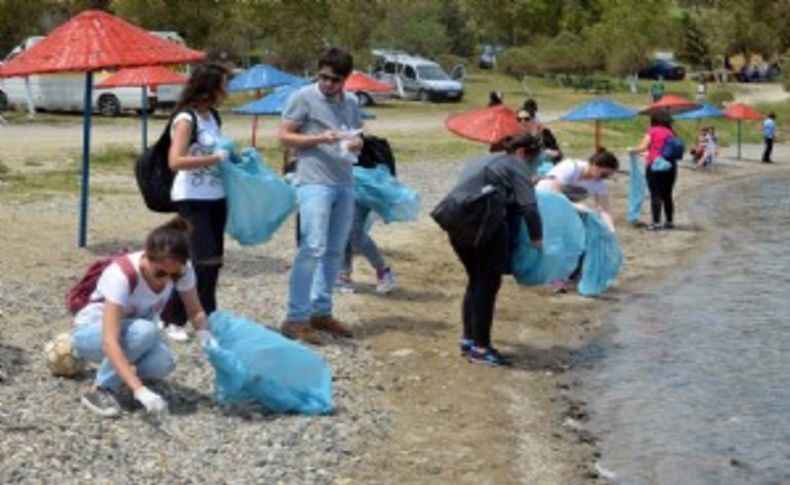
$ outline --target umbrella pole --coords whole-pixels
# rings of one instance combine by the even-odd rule
[[[601,140],[600,142],[601,135],[600,131],[601,127],[601,121],[596,119],[595,124],[595,146],[596,152],[597,152],[601,145]]]
[[[86,72],[85,81],[84,115],[83,144],[83,159],[82,172],[80,212],[78,242],[78,247],[85,247],[86,243],[87,219],[88,206],[89,184],[90,148],[90,141],[92,106],[93,71]]]
[[[737,156],[738,160],[741,160],[741,153],[742,131],[742,122],[739,118],[738,123],[738,131],[737,135],[738,147]]]
[[[141,102],[142,110],[142,151],[144,152],[147,148],[147,116],[148,108],[147,89],[145,85],[141,87],[142,98]]]
[[[252,138],[251,143],[252,147],[256,147],[256,138],[258,123],[258,115],[254,115],[253,119],[252,132]],[[256,99],[260,99],[261,97],[261,89],[256,89]]]

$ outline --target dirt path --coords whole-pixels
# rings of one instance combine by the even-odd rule
[[[777,83],[743,83],[738,85],[735,95],[735,101],[751,105],[762,103],[776,103],[786,101],[790,98],[790,93],[786,92],[781,84]]]

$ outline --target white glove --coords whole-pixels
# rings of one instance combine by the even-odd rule
[[[230,155],[230,151],[226,149],[216,149],[214,152],[215,155],[219,155],[221,158],[220,163],[229,161]]]
[[[145,408],[147,412],[159,414],[166,412],[168,408],[167,402],[159,395],[153,392],[145,386],[142,386],[134,392],[134,396]]]
[[[218,345],[216,340],[209,330],[202,329],[196,331],[199,340],[201,345],[205,347],[206,346],[214,346]]]

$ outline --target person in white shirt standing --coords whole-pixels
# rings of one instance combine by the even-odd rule
[[[74,348],[83,359],[100,364],[95,379],[95,387],[81,398],[84,406],[102,417],[118,417],[122,410],[116,398],[122,384],[129,387],[138,401],[152,414],[167,411],[167,403],[164,398],[144,385],[142,380],[161,379],[175,369],[175,359],[160,335],[157,324],[160,315],[175,289],[186,308],[188,315],[201,340],[208,341],[213,338],[208,330],[205,312],[198,298],[194,268],[190,262],[189,223],[180,216],[148,233],[144,250],[118,257],[104,269],[88,302],[75,316],[73,336]]]
[[[216,309],[216,289],[224,252],[224,232],[227,216],[225,195],[218,168],[219,163],[228,155],[226,151],[217,150],[216,144],[221,135],[219,117],[216,110],[226,98],[226,88],[229,72],[225,66],[217,63],[208,63],[196,66],[183,91],[171,123],[172,142],[169,153],[169,167],[176,172],[171,195],[180,216],[188,220],[192,228],[190,235],[190,248],[197,277],[197,290],[202,305],[208,315]],[[189,338],[184,329],[187,319],[187,311],[179,299],[173,299],[172,315],[166,315],[166,334],[175,341],[184,341]]]

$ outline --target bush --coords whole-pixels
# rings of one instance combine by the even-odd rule
[[[722,107],[725,103],[730,102],[734,100],[734,96],[732,92],[728,89],[723,87],[715,87],[708,92],[706,96],[706,101],[713,105],[718,107]]]
[[[505,73],[519,77],[525,74],[535,75],[569,73],[576,74],[588,74],[603,67],[601,56],[594,55],[585,37],[578,34],[564,32],[551,39],[535,42],[529,46],[509,49],[502,54],[499,59],[499,66]]]

